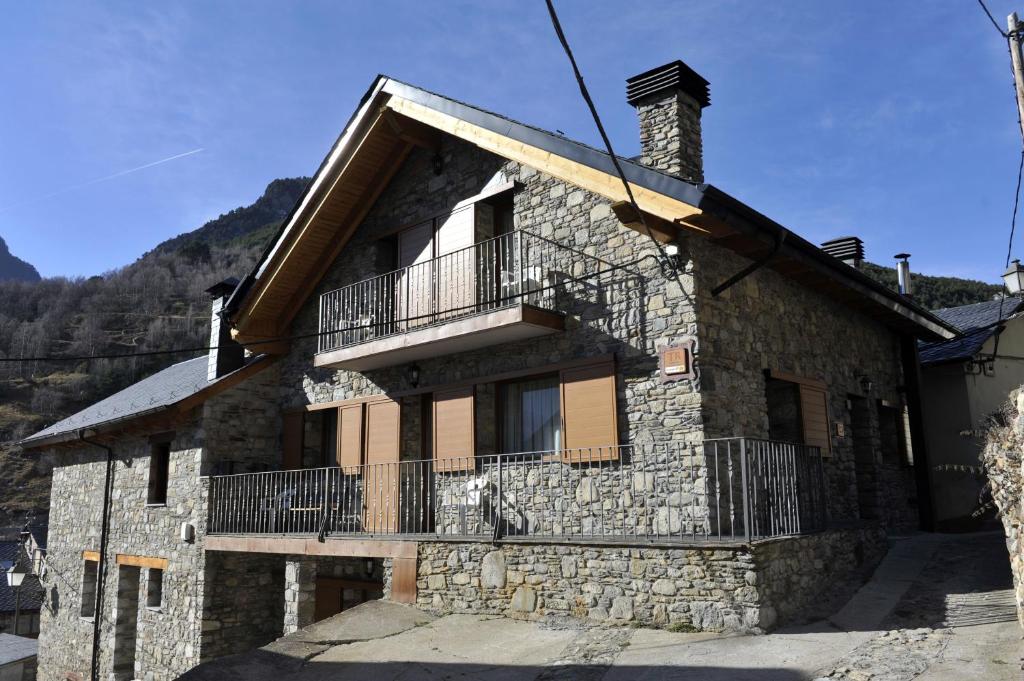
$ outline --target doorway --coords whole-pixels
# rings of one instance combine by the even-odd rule
[[[319,621],[371,600],[378,600],[383,598],[383,580],[370,578],[359,579],[323,576],[317,576],[316,583],[314,621]]]
[[[141,570],[138,566],[118,565],[117,596],[114,629],[113,674],[114,681],[127,681],[137,677],[135,671]]]
[[[872,520],[879,518],[877,482],[877,466],[875,460],[875,448],[872,434],[870,409],[867,398],[851,395],[847,397],[850,405],[851,423],[851,432],[853,447],[859,516],[863,520]]]

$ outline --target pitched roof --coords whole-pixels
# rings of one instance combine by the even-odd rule
[[[188,398],[198,396],[205,391],[248,375],[268,364],[264,357],[258,356],[248,361],[246,366],[211,381],[207,381],[208,355],[203,355],[168,367],[22,440],[20,444],[26,448],[48,444],[60,438],[68,439],[81,430],[113,425],[143,416],[158,413],[181,403]]]
[[[37,655],[38,647],[38,641],[34,639],[3,633],[0,636],[0,665],[5,665],[32,657]]]
[[[24,579],[19,593],[9,586],[5,577],[0,574],[0,613],[13,613],[18,606],[23,611],[34,611],[39,609],[43,601],[44,590],[35,575],[28,574]],[[21,548],[21,543],[18,539],[14,541],[0,541],[0,571],[5,572],[17,562],[24,568],[29,568],[29,562]]]
[[[441,131],[588,189],[617,202],[626,197],[609,154],[556,134],[382,75],[376,78],[304,193],[255,267],[236,289],[227,306],[241,337],[257,340],[281,335],[302,301],[308,296],[391,175],[386,164],[399,165],[413,143],[402,134],[403,126],[418,126],[431,132]],[[778,251],[767,266],[837,299],[907,333],[931,339],[951,338],[955,331],[932,313],[833,257],[715,187],[688,183],[674,176],[623,158],[618,159],[642,209],[664,220],[669,229],[696,231],[753,260]],[[281,275],[289,268],[302,271],[298,276]]]
[[[936,310],[935,315],[959,329],[963,334],[947,341],[920,344],[920,360],[923,365],[931,365],[970,359],[979,353],[987,340],[993,336],[1004,324],[1020,312],[1024,306],[1024,299],[1017,297],[1007,298]]]

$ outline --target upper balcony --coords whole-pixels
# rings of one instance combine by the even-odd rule
[[[602,270],[603,261],[539,236],[518,229],[430,259],[323,294],[320,299],[319,344],[315,366],[361,371],[395,365],[436,356],[466,351],[511,341],[564,331],[566,281]]]

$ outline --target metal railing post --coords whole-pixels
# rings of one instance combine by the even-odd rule
[[[748,469],[746,439],[744,438],[740,440],[740,454],[742,497],[744,520],[744,538],[747,543],[751,540],[751,526],[753,511],[750,507],[750,497],[748,487]]]

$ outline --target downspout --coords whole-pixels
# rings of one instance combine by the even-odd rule
[[[900,344],[912,445],[914,473],[918,500],[919,526],[922,531],[930,532],[934,531],[934,519],[930,479],[930,471],[921,401],[921,376],[917,340],[911,335],[907,334],[900,337]]]
[[[113,460],[113,450],[108,446],[86,439],[84,431],[79,430],[77,434],[79,439],[82,443],[103,449],[106,453],[106,461],[103,503],[101,515],[101,529],[97,573],[95,601],[93,616],[93,634],[91,658],[91,670],[90,677],[91,681],[99,681],[99,671],[100,635],[102,611],[106,572],[106,555],[109,525],[109,514]]]

